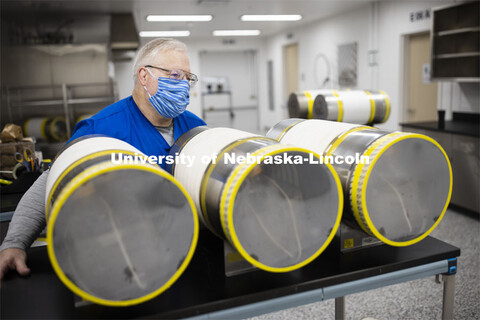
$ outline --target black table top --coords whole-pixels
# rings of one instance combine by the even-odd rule
[[[14,180],[12,184],[8,185],[0,185],[0,212],[14,211],[18,204],[20,200],[24,194],[36,180],[40,176],[40,172],[25,172],[16,180]]]
[[[426,122],[420,122],[400,123],[401,126],[422,129],[435,131],[449,133],[464,135],[475,137],[480,137],[480,127],[477,122],[465,121],[445,121],[445,125],[444,128],[438,128],[438,121],[430,121]]]
[[[14,211],[16,208],[21,198],[23,197],[24,193],[14,193],[10,194],[0,195],[0,212],[5,212]]]
[[[28,264],[32,271],[31,275],[25,278],[20,277],[14,273],[9,273],[3,281],[0,293],[1,318],[130,318],[137,317],[172,318],[181,318],[220,310],[334,285],[456,257],[460,255],[460,249],[431,237],[426,238],[413,246],[400,248],[381,245],[347,253],[340,253],[335,239],[325,252],[313,262],[298,270],[282,274],[270,273],[259,270],[227,278],[224,273],[223,254],[223,242],[206,231],[202,230],[196,252],[188,268],[172,287],[156,298],[136,306],[120,308],[106,307],[93,304],[75,308],[73,295],[59,280],[51,267],[45,247],[30,249]]]

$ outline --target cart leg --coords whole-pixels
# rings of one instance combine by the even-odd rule
[[[344,320],[345,318],[345,297],[337,297],[339,298],[335,298],[335,320]]]
[[[445,320],[449,320],[453,319],[454,298],[455,284],[455,274],[450,274],[452,275],[442,275],[442,279],[444,283],[443,294],[443,302],[442,319]]]

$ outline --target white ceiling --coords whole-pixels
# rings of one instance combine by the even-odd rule
[[[101,13],[113,13],[132,12],[137,23],[138,31],[190,30],[192,39],[212,37],[212,31],[219,29],[261,29],[261,36],[267,36],[281,32],[344,12],[354,10],[373,1],[370,0],[240,0],[98,0],[94,1],[88,0],[44,0],[26,1],[22,0],[8,1],[2,0],[2,8],[10,12],[39,14],[44,13],[86,13],[90,14]],[[178,22],[147,22],[145,17],[150,14],[213,14],[213,20],[209,22],[190,22],[186,23]],[[244,14],[302,14],[303,20],[290,22],[242,22],[239,17]]]

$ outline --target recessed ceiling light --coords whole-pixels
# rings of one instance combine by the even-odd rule
[[[187,37],[190,35],[190,31],[186,30],[184,31],[141,31],[139,34],[140,37]]]
[[[302,16],[297,14],[293,14],[289,15],[242,15],[241,18],[242,21],[297,21],[302,19]]]
[[[260,30],[216,30],[212,32],[214,36],[256,36],[260,35]]]
[[[147,21],[152,22],[199,22],[210,21],[214,18],[213,17],[212,15],[148,15],[146,18]]]

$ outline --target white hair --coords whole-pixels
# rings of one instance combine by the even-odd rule
[[[184,43],[175,39],[169,38],[158,38],[150,41],[141,48],[138,52],[136,56],[134,65],[133,70],[133,74],[135,85],[138,81],[138,77],[137,74],[140,67],[151,64],[155,56],[161,52],[174,51],[181,51],[186,52],[187,48]]]

